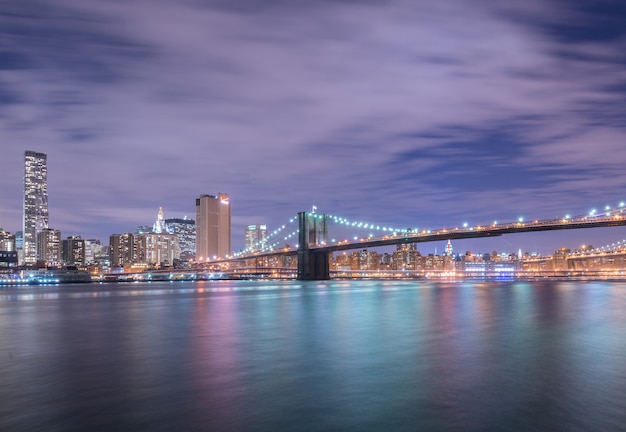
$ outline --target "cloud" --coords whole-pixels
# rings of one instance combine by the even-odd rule
[[[550,215],[564,208],[586,207],[591,200],[619,197],[624,179],[619,171],[625,127],[624,34],[617,24],[623,12],[616,3],[526,2],[512,6],[486,1],[468,2],[295,2],[144,1],[95,3],[31,0],[0,8],[0,132],[0,141],[15,143],[0,160],[0,171],[11,179],[0,195],[2,223],[14,229],[19,225],[22,152],[28,148],[49,154],[51,220],[56,211],[69,231],[75,225],[82,235],[103,237],[153,222],[150,210],[163,206],[173,216],[194,214],[194,199],[201,193],[229,192],[238,223],[279,223],[313,204],[337,213],[405,224],[415,222],[432,227],[456,223],[464,213],[487,219],[525,212]]]

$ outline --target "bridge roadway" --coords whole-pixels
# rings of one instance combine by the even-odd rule
[[[345,240],[328,244],[309,245],[309,250],[331,253],[346,250],[363,249],[409,243],[423,243],[427,242],[492,237],[508,234],[575,229],[626,226],[626,215],[620,210],[607,215],[597,216],[586,216],[564,219],[537,220],[529,222],[519,222],[500,224],[494,224],[460,228],[432,230],[406,233],[396,233],[396,235],[386,235],[381,237],[365,238],[353,241]],[[224,259],[210,262],[227,262],[275,256],[297,255],[297,250],[292,248],[284,248],[271,251],[246,254],[229,259]]]
[[[490,237],[495,237],[507,234],[575,229],[624,226],[626,222],[626,216],[623,208],[599,215],[543,220],[537,220],[530,222],[523,221],[501,224],[496,223],[487,225],[449,229],[445,228],[437,230],[426,230],[418,232],[398,232],[380,237],[372,237],[364,238],[354,241],[345,240],[329,244],[325,243],[299,244],[298,249],[286,248],[265,252],[259,252],[205,262],[205,265],[233,262],[238,262],[255,259],[257,263],[264,257],[298,255],[298,280],[322,280],[330,278],[329,257],[332,253],[345,250],[364,249],[402,244]],[[300,234],[300,243],[309,229],[306,212],[299,212]]]

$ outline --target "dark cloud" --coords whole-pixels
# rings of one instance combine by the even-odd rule
[[[46,70],[49,79],[68,79],[101,84],[112,84],[129,75],[128,63],[145,59],[153,54],[148,47],[115,34],[110,29],[117,24],[106,16],[87,12],[75,6],[65,6],[63,2],[55,3],[36,0],[26,0],[2,5],[0,12],[0,24],[3,36],[0,46],[0,67],[14,69]],[[120,60],[126,62],[123,66],[119,64]]]
[[[560,0],[555,3],[559,8],[568,11],[566,19],[557,16],[547,17],[543,27],[552,37],[561,42],[572,44],[578,44],[584,42],[619,42],[623,44],[626,37],[626,4],[619,0],[580,0],[574,1]]]

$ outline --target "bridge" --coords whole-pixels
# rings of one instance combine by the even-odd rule
[[[490,224],[439,229],[435,230],[402,229],[390,228],[359,222],[351,222],[343,218],[324,213],[310,212],[299,212],[297,218],[290,219],[292,223],[297,220],[298,228],[283,239],[298,236],[297,248],[287,247],[279,248],[279,242],[264,245],[260,251],[247,251],[227,257],[206,262],[215,265],[251,260],[259,262],[266,258],[278,256],[297,256],[297,280],[326,280],[330,278],[330,269],[329,264],[332,253],[347,250],[362,249],[403,244],[478,238],[501,236],[505,234],[591,228],[625,226],[626,222],[625,206],[622,202],[617,209],[605,208],[604,212],[598,213],[594,211],[586,215],[572,217],[566,216],[562,218],[527,221],[521,220],[505,223],[494,222]],[[356,237],[354,240],[328,241],[328,225],[332,223],[353,227],[383,231],[381,236]],[[277,238],[285,228],[284,224],[280,229],[272,234]]]

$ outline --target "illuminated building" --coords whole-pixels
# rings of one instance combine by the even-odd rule
[[[135,253],[134,236],[132,233],[127,233],[123,234],[114,234],[110,236],[109,250],[111,266],[116,267],[121,267],[127,264],[133,263]]]
[[[175,218],[165,219],[165,224],[167,232],[177,236],[180,252],[180,260],[189,260],[194,258],[196,253],[196,225],[194,220],[184,217],[182,218]]]
[[[134,236],[134,262],[152,265],[154,266],[171,265],[180,258],[180,254],[177,235],[165,233],[149,233],[147,234],[138,234]]]
[[[212,259],[218,257],[225,257],[231,253],[231,209],[229,196],[220,192],[217,196],[207,195],[202,195],[196,199],[196,259],[201,260]]]
[[[85,239],[85,263],[90,264],[95,263],[98,259],[100,257],[105,254],[106,247],[101,243],[100,239]]]
[[[245,245],[245,252],[254,252],[263,250],[267,248],[267,226],[254,224],[255,225],[248,225],[245,229],[244,235]]]
[[[76,266],[81,266],[86,264],[86,248],[85,241],[79,236],[70,236],[66,239],[62,241],[62,258],[65,263],[69,265]]]
[[[28,265],[36,264],[38,258],[37,253],[38,249],[37,244],[37,234],[48,227],[48,204],[47,181],[47,154],[30,151],[25,151],[23,218],[23,247],[24,263]],[[39,257],[42,261],[44,257]]]
[[[159,210],[156,221],[155,222],[152,229],[152,232],[157,234],[164,233],[166,230],[165,222],[162,207],[160,207]]]
[[[417,248],[415,243],[410,243],[406,244],[400,244],[396,246],[396,249],[391,256],[391,268],[395,270],[414,270],[418,269],[421,256]]]
[[[0,228],[0,251],[9,251],[13,252],[16,251],[16,236],[9,233]]]
[[[17,265],[18,261],[18,255],[16,249],[16,236],[9,233],[0,228],[0,267],[8,267],[12,265]]]
[[[48,228],[45,228],[37,233],[36,241],[38,261],[43,262],[47,265],[54,265],[52,266],[60,265],[62,261],[61,235],[60,231]]]

